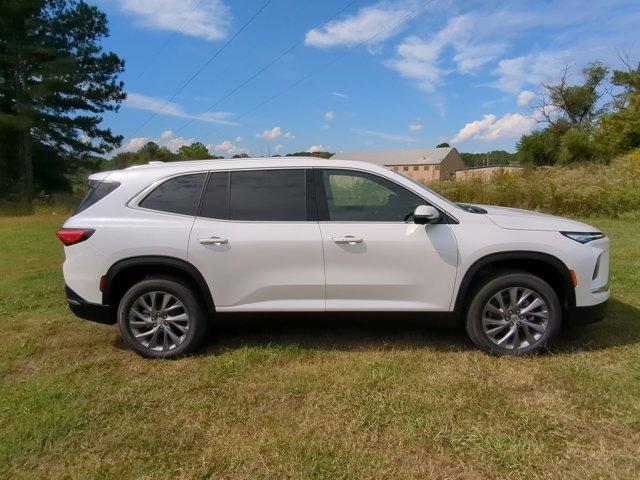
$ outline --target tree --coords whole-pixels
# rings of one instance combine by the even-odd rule
[[[239,153],[241,154],[236,154],[232,156],[232,159],[246,158],[250,158],[248,154],[246,153]]]
[[[324,151],[315,151],[313,152],[303,151],[301,152],[297,152],[286,154],[285,156],[289,157],[293,156],[302,157],[314,157],[327,159],[332,157],[334,155],[332,152]]]
[[[177,155],[180,159],[189,160],[207,159],[214,158],[210,153],[205,145],[200,142],[195,142],[190,145],[185,145],[180,147],[177,152]]]
[[[608,148],[613,154],[640,147],[640,65],[634,69],[628,66],[628,71],[613,71],[612,84],[624,90],[614,97],[614,104],[619,110],[601,116],[597,134],[598,140]]]
[[[439,144],[435,147],[438,148],[448,148],[451,146],[448,143],[444,142]]]
[[[116,111],[125,97],[124,86],[117,76],[124,70],[124,63],[116,54],[103,51],[98,42],[108,35],[107,19],[104,13],[80,0],[0,0],[0,139],[4,164],[9,172],[17,172],[27,199],[32,198],[34,183],[34,152],[45,150],[70,162],[86,159],[92,154],[106,153],[120,144],[122,137],[100,126],[103,111]],[[19,169],[13,168],[14,158],[18,158]]]
[[[522,137],[516,146],[519,163],[538,166],[543,165],[564,164],[581,161],[592,161],[602,158],[603,151],[596,141],[593,128],[605,110],[600,101],[604,92],[603,85],[610,70],[599,62],[593,62],[582,70],[583,80],[580,84],[568,84],[568,66],[564,71],[560,81],[552,83],[542,83],[543,90],[541,103],[536,107],[539,115],[547,126]]]
[[[565,133],[570,129],[576,127],[588,128],[592,126],[595,120],[602,112],[598,105],[599,101],[603,94],[602,83],[606,80],[609,70],[599,62],[593,62],[582,70],[584,80],[581,84],[569,85],[567,80],[569,68],[566,68],[559,82],[553,83],[542,83],[543,91],[542,102],[537,108],[544,121],[561,133]]]

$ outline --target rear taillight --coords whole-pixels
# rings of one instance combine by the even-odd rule
[[[93,229],[83,229],[65,228],[61,228],[56,233],[57,237],[60,239],[65,246],[68,246],[76,244],[88,239],[96,231]]]

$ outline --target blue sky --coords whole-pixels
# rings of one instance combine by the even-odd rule
[[[453,1],[397,0],[393,1],[313,0],[272,0],[236,38],[232,38],[267,1],[263,0],[97,0],[98,6],[108,14],[111,34],[103,46],[119,54],[127,64],[123,77],[128,97],[119,112],[105,115],[105,124],[126,137],[120,150],[134,150],[151,139],[174,150],[186,143],[201,141],[213,152],[227,156],[243,152],[259,155],[318,149],[336,151],[432,147],[445,140],[462,151],[513,150],[517,139],[537,126],[535,108],[540,81],[557,79],[567,64],[576,78],[585,64],[596,59],[614,67],[622,67],[618,54],[627,53],[636,61],[640,58],[640,5],[637,1]],[[247,80],[282,55],[279,60],[242,87]],[[203,69],[202,68],[229,40],[229,46]]]

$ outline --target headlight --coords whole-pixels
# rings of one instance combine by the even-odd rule
[[[600,232],[559,232],[563,235],[569,238],[582,244],[585,244],[591,241],[603,238],[606,236]]]

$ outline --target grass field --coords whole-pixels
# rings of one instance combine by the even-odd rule
[[[123,347],[115,328],[78,320],[66,309],[61,278],[62,248],[53,233],[64,219],[54,216],[0,218],[0,478],[245,478],[249,479],[444,478],[638,478],[640,470],[640,215],[634,214],[614,219],[588,219],[612,237],[612,302],[609,316],[601,323],[564,332],[554,352],[533,358],[496,359],[475,351],[459,330],[425,326],[399,318],[382,322],[293,319],[245,319],[222,327],[200,355],[175,361],[145,361]]]

